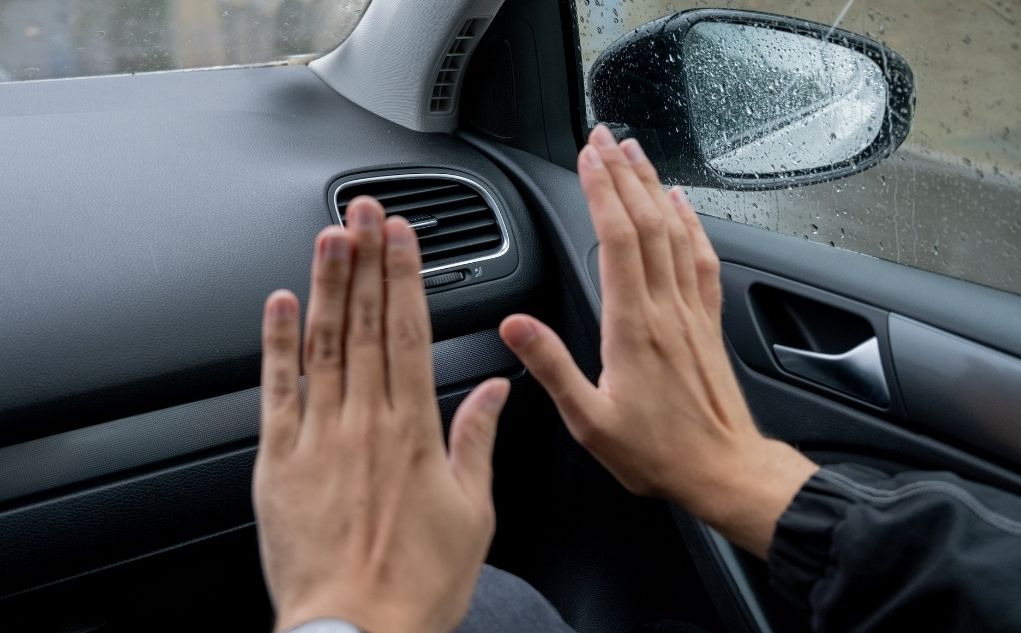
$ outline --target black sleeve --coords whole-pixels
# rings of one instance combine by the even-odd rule
[[[804,612],[815,632],[886,631],[1021,631],[1021,498],[990,487],[965,481],[947,472],[907,472],[891,476],[857,465],[825,466],[805,484],[780,519],[768,557],[770,583],[780,593]]]

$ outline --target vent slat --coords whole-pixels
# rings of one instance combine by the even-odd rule
[[[422,253],[423,259],[437,259],[441,256],[454,255],[461,251],[471,249],[478,249],[500,243],[500,238],[498,235],[481,235],[422,247]]]
[[[494,253],[503,242],[504,236],[494,211],[476,188],[463,182],[432,176],[419,177],[370,179],[350,186],[341,186],[336,193],[337,208],[342,222],[346,221],[346,206],[358,195],[371,195],[382,202],[388,216],[422,217],[435,220],[437,225],[417,231],[424,265],[450,265],[471,260],[483,255]]]
[[[402,214],[410,210],[426,212],[431,208],[481,198],[478,194],[473,191],[466,191],[427,200],[386,206],[388,213]]]
[[[453,190],[459,187],[458,183],[437,183],[396,190],[391,192],[379,191],[370,186],[364,195],[371,195],[384,203],[388,200],[392,200],[436,192]],[[363,194],[361,190],[363,185],[342,190],[345,194],[343,198],[338,195],[337,202],[338,207],[345,207],[356,197]]]
[[[496,222],[491,218],[484,218],[474,221],[455,224],[448,226],[440,226],[425,230],[419,234],[419,241],[423,243],[453,234],[465,233],[488,227],[496,227]]]
[[[489,207],[484,204],[479,204],[475,205],[471,205],[449,209],[431,211],[431,215],[441,220],[446,220],[489,211]]]

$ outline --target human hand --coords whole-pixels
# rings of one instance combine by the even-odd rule
[[[439,412],[434,392],[429,314],[420,277],[420,257],[414,233],[403,218],[384,219],[382,207],[372,198],[358,198],[349,207],[350,228],[327,227],[317,238],[303,349],[308,394],[303,408],[299,391],[299,329],[297,297],[287,291],[276,291],[266,301],[263,326],[262,433],[254,478],[254,500],[265,576],[277,613],[278,632],[319,617],[338,617],[372,633],[449,632],[463,619],[495,526],[491,489],[491,457],[498,417],[510,389],[504,378],[484,382],[461,404],[452,425],[449,457],[444,448]]]
[[[563,343],[551,329],[529,316],[515,315],[505,320],[500,329],[505,341],[551,395],[571,433],[633,493],[666,497],[700,516],[741,546],[764,558],[778,517],[817,467],[790,446],[764,438],[755,426],[731,366],[722,339],[719,261],[692,207],[678,186],[665,193],[652,164],[632,138],[618,145],[609,130],[600,124],[579,156],[578,170],[600,245],[599,259],[603,298],[601,354],[603,369],[596,388],[576,367]]]

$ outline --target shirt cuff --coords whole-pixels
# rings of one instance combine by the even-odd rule
[[[833,532],[845,519],[849,507],[859,501],[845,490],[829,482],[823,473],[827,471],[837,472],[861,482],[872,482],[888,478],[883,472],[853,464],[841,464],[823,467],[806,482],[778,521],[771,546],[767,555],[770,585],[793,606],[806,613],[811,611],[810,595],[815,584],[824,574],[830,562]]]
[[[325,618],[311,621],[290,629],[285,633],[361,633],[355,626],[342,620]]]

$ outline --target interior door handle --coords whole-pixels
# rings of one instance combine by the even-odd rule
[[[889,390],[882,364],[877,337],[872,337],[847,352],[839,354],[826,354],[774,344],[773,349],[782,368],[791,373],[881,406],[888,406],[890,402]]]

